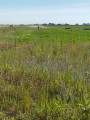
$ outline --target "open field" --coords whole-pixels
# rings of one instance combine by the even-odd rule
[[[0,31],[0,120],[89,120],[90,118],[90,30],[82,30],[87,26],[68,26],[72,29],[65,29],[65,26],[55,26],[53,27],[49,27],[37,29],[38,28],[22,27],[3,27]]]

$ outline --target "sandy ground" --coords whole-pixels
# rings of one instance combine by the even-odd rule
[[[39,28],[37,27],[39,26],[30,26],[28,27],[35,28]],[[40,28],[46,28],[48,27],[40,26],[39,27]]]

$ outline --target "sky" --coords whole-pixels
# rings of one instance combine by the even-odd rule
[[[76,24],[76,23],[80,24],[85,23],[90,23],[90,0],[0,0],[0,24],[35,24],[50,23],[54,23],[59,24],[59,23],[63,24],[67,23],[72,24]]]

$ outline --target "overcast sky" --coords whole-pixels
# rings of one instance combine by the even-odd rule
[[[78,24],[86,23],[90,23],[90,0],[0,0],[0,24],[34,24],[38,23],[40,24],[44,23],[48,23],[52,22],[57,24],[58,23],[66,23],[73,24],[80,23]]]

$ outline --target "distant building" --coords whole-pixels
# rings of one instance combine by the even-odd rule
[[[0,25],[0,30],[2,28]]]

